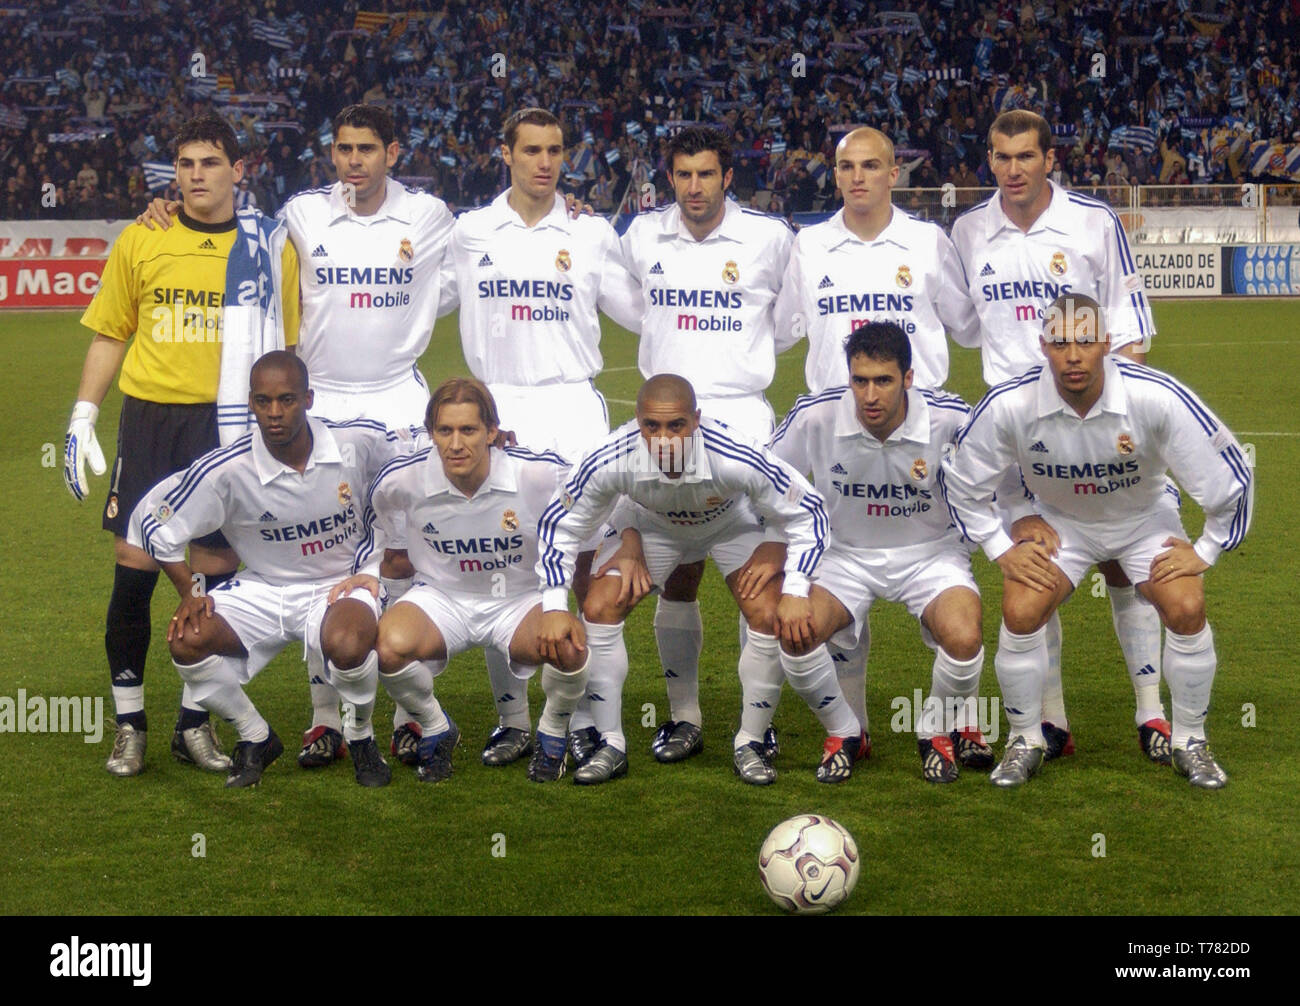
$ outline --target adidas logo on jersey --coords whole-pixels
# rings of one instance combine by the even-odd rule
[[[427,522],[422,529],[422,533],[427,534],[438,534],[436,527],[431,522]]]
[[[663,275],[663,270],[660,263],[656,262],[649,271],[649,275]]]
[[[216,247],[210,237],[199,245],[199,250],[216,250]]]
[[[829,276],[824,276],[818,285],[818,289],[826,289],[834,285]]]
[[[1030,452],[1047,453],[1050,451],[1041,440],[1034,443],[1029,449]]]
[[[830,470],[833,474],[844,475],[848,475],[847,471],[841,463],[835,463]]]
[[[277,521],[277,518],[269,511],[265,511],[259,518],[259,522],[272,522]]]
[[[489,255],[485,253],[476,265],[481,268],[493,266],[493,263]]]
[[[328,254],[322,243],[316,247],[311,253],[311,257],[328,257]]]
[[[990,263],[986,262],[979,275],[982,277],[987,277],[995,275],[995,273]]]

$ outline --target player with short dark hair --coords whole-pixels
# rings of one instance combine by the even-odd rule
[[[371,420],[336,423],[307,415],[314,401],[305,364],[295,355],[281,351],[260,356],[249,374],[249,405],[259,429],[199,459],[183,473],[163,481],[138,507],[132,522],[132,539],[161,564],[182,599],[167,633],[174,664],[198,704],[235,725],[239,735],[226,786],[256,786],[264,769],[284,751],[281,742],[244,693],[243,686],[292,641],[303,643],[312,672],[330,681],[349,704],[352,712],[344,728],[359,785],[386,786],[392,774],[375,744],[371,721],[379,669],[373,652],[380,595],[378,587],[328,594],[328,587],[348,577],[360,542],[366,487],[386,462],[406,452],[397,436]],[[195,537],[219,530],[228,537],[245,566],[237,577],[206,593],[192,594],[184,546]]]
[[[105,473],[104,459],[93,430],[100,406],[118,369],[123,398],[117,450],[102,526],[114,534],[115,571],[105,636],[118,728],[107,769],[119,777],[138,774],[143,768],[147,730],[142,683],[150,637],[150,603],[159,573],[153,559],[124,539],[132,510],[153,485],[219,444],[217,399],[227,312],[234,307],[254,309],[285,344],[296,342],[299,316],[296,283],[275,284],[275,274],[297,276],[298,263],[292,244],[285,240],[281,254],[252,258],[236,238],[242,224],[267,237],[273,248],[282,239],[256,210],[236,218],[233,192],[244,171],[233,129],[220,118],[204,114],[184,124],[178,131],[175,150],[176,179],[183,196],[176,228],[163,232],[129,225],[112,246],[99,289],[80,321],[96,334],[88,350],[66,440],[64,479],[77,500],[88,494],[83,465],[88,460],[95,475]],[[218,772],[228,768],[205,711],[184,692],[171,750],[178,759]],[[197,539],[191,546],[191,565],[212,587],[235,571],[237,560],[220,534]],[[245,306],[241,283],[256,283],[260,272],[271,295]]]
[[[1163,660],[1172,700],[1171,759],[1176,770],[1197,787],[1221,788],[1228,779],[1207,748],[1205,726],[1216,662],[1212,633],[1206,621],[1202,573],[1225,551],[1238,547],[1248,529],[1253,511],[1254,477],[1238,442],[1192,391],[1167,374],[1113,355],[1103,307],[1093,298],[1068,293],[1049,303],[1039,343],[1047,363],[992,389],[974,410],[943,464],[940,482],[953,519],[964,535],[979,544],[1003,572],[1002,624],[995,664],[1010,728],[1007,747],[990,780],[1001,787],[1020,786],[1037,773],[1044,759],[1043,696],[1047,660],[1046,623],[1096,561],[1116,557],[1147,603],[1154,605],[1166,630]],[[1017,465],[1048,532],[1018,541],[1007,533],[992,501],[999,481]],[[1168,470],[1205,510],[1204,532],[1194,545],[1187,540],[1177,511],[1161,504]]]
[[[806,473],[827,498],[833,538],[810,594],[814,615],[810,632],[799,633],[796,626],[781,625],[782,651],[812,659],[814,650],[832,639],[847,652],[854,652],[874,600],[901,601],[920,622],[925,642],[935,651],[929,700],[915,714],[923,777],[934,784],[955,781],[961,766],[989,769],[994,755],[980,732],[974,708],[983,662],[980,599],[967,548],[952,528],[936,487],[940,460],[971,410],[957,395],[914,387],[909,338],[895,322],[872,322],[854,329],[844,346],[851,384],[800,397],[772,438],[771,452]],[[748,781],[765,782],[773,768],[760,744],[737,753],[737,771]],[[830,654],[822,649],[819,661],[833,673]]]

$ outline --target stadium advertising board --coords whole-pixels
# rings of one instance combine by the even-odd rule
[[[38,222],[0,221],[0,308],[26,309],[39,308],[79,308],[88,305],[96,289],[112,242],[129,221],[58,221]]]

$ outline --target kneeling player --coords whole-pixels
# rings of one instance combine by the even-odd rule
[[[588,695],[596,725],[589,736],[577,738],[575,783],[601,783],[627,772],[626,745],[621,722],[621,691],[629,668],[622,623],[651,583],[661,585],[676,566],[713,556],[750,627],[738,666],[746,705],[735,747],[761,741],[765,727],[751,723],[754,704],[774,680],[778,691],[784,675],[816,714],[829,734],[816,778],[826,783],[846,780],[866,745],[855,716],[843,699],[833,669],[783,660],[773,629],[777,621],[810,619],[809,580],[827,543],[828,526],[823,500],[802,477],[757,445],[732,436],[724,426],[701,418],[690,383],[676,375],[657,375],[645,383],[637,396],[637,419],[619,428],[575,467],[562,491],[547,509],[540,530],[544,553],[537,570],[546,590],[547,622],[543,640],[559,641],[567,630],[567,590],[577,549],[624,495],[632,506],[631,522],[642,537],[622,544],[600,571],[620,566],[619,574],[594,578],[582,607],[592,662]],[[757,513],[777,526],[789,544],[783,581],[770,557],[786,550],[782,543],[766,542]]]
[[[845,344],[851,385],[800,398],[772,438],[771,452],[799,470],[808,471],[828,502],[833,538],[810,594],[813,610],[812,623],[781,622],[782,654],[816,659],[830,669],[832,659],[821,644],[830,641],[850,652],[855,647],[876,598],[901,602],[920,621],[926,643],[935,651],[930,699],[916,725],[924,779],[937,783],[955,781],[960,763],[973,768],[991,769],[994,755],[977,728],[973,707],[983,663],[980,599],[967,552],[934,489],[942,454],[971,410],[960,398],[944,392],[914,389],[909,340],[897,324],[874,322],[855,329]],[[748,781],[763,782],[772,771],[761,745],[750,745],[736,767]],[[934,706],[949,711],[948,722],[935,717]],[[776,690],[765,713],[774,715]]]
[[[975,409],[942,468],[941,482],[954,520],[1004,571],[1003,624],[995,664],[1010,727],[1007,749],[991,780],[1003,788],[1022,785],[1040,769],[1045,744],[1040,726],[1047,647],[1044,626],[1093,563],[1116,557],[1144,599],[1155,606],[1165,627],[1164,669],[1173,702],[1172,759],[1175,769],[1197,787],[1221,788],[1228,779],[1208,749],[1204,728],[1216,663],[1212,634],[1206,620],[1202,573],[1224,552],[1241,543],[1252,517],[1253,479],[1236,439],[1187,387],[1162,372],[1109,355],[1110,339],[1096,300],[1068,293],[1050,305],[1040,343],[1048,363],[992,389]],[[1060,547],[1033,540],[1012,544],[991,507],[993,489],[1004,472],[1017,463]],[[1160,504],[1169,470],[1206,513],[1204,533],[1194,546],[1188,542],[1176,512]]]
[[[168,640],[176,668],[201,707],[233,724],[239,735],[226,786],[251,787],[283,750],[282,743],[248,698],[242,687],[290,642],[304,641],[309,664],[329,678],[354,711],[345,729],[358,784],[384,786],[392,775],[374,741],[371,721],[378,674],[373,649],[378,611],[377,596],[360,589],[326,612],[327,587],[348,575],[362,535],[360,495],[382,465],[402,452],[397,439],[380,424],[363,420],[337,424],[308,417],[313,398],[304,364],[291,353],[272,352],[259,359],[252,369],[250,404],[260,430],[203,456],[184,472],[159,486],[136,511],[131,532],[169,576],[183,600],[169,626]],[[183,549],[191,539],[221,529],[247,568],[209,593],[195,593]]]
[[[574,620],[561,643],[544,655],[538,641],[543,609],[532,569],[536,562],[538,519],[567,472],[567,463],[552,451],[540,454],[519,448],[491,449],[500,428],[494,400],[480,381],[456,378],[442,383],[430,399],[425,420],[434,445],[386,465],[372,485],[366,520],[367,537],[356,559],[367,571],[335,588],[335,594],[365,582],[372,587],[383,542],[405,518],[408,554],[415,569],[415,583],[380,619],[377,645],[380,679],[392,697],[415,716],[421,730],[416,774],[421,781],[438,782],[452,775],[451,755],[461,734],[433,694],[433,679],[453,656],[472,647],[492,647],[509,656],[510,668],[526,691],[526,680],[543,661],[542,687],[547,697],[527,775],[535,781],[551,781],[562,777],[568,720],[586,685],[586,655],[581,627]]]

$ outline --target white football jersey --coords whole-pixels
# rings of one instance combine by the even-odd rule
[[[958,528],[994,559],[1013,545],[989,501],[1006,470],[1017,464],[1045,519],[1058,513],[1079,523],[1105,525],[1119,515],[1132,516],[1158,507],[1169,471],[1206,511],[1204,530],[1194,549],[1210,565],[1222,551],[1237,547],[1246,533],[1253,513],[1253,474],[1236,439],[1188,388],[1164,373],[1109,354],[1105,359],[1103,395],[1083,419],[1058,394],[1050,368],[1044,365],[990,390],[975,408],[941,469],[940,484]]]
[[[336,582],[350,574],[363,531],[362,520],[368,484],[387,462],[406,453],[409,443],[372,420],[354,420],[343,424],[308,416],[314,444],[304,472],[300,473],[271,456],[258,429],[198,459],[185,471],[170,477],[145,496],[134,512],[128,540],[147,551],[158,562],[181,562],[189,541],[220,529],[246,567],[272,585]]]
[[[621,325],[637,332],[641,314],[640,293],[624,262],[616,231],[604,218],[585,215],[571,219],[559,194],[550,213],[531,228],[508,203],[508,189],[487,206],[459,215],[451,236],[451,252],[444,267],[441,314],[459,303],[462,347],[471,373],[484,383],[529,386],[588,381],[601,371],[599,310]]]
[[[314,386],[356,391],[358,385],[388,386],[408,377],[429,343],[440,300],[440,279],[454,219],[443,201],[419,190],[408,189],[390,176],[384,202],[373,216],[359,216],[346,204],[341,183],[294,195],[280,211],[299,254],[302,319],[298,353],[307,366]]]
[[[1149,339],[1156,333],[1141,276],[1136,267],[1124,229],[1116,213],[1107,204],[1050,182],[1052,201],[1026,234],[1007,219],[998,193],[956,219],[951,235],[965,268],[971,300],[979,316],[984,380],[990,386],[1006,381],[1045,361],[1038,340],[1043,331],[1043,311],[1058,295],[1076,292],[1095,298],[1102,307],[1114,349]]]
[[[843,208],[825,222],[803,228],[796,237],[775,311],[778,353],[807,335],[809,345],[805,368],[807,387],[812,394],[845,384],[849,376],[843,344],[854,329],[870,321],[893,321],[910,338],[914,387],[938,388],[948,379],[949,359],[945,327],[962,346],[977,346],[979,320],[969,300],[965,275],[953,243],[938,225],[922,221],[894,207],[890,222],[874,241],[862,241],[843,224]]]
[[[635,421],[622,425],[571,469],[567,481],[543,514],[540,529],[542,556],[537,566],[546,610],[563,610],[577,554],[623,496],[642,508],[639,518],[667,535],[689,541],[711,536],[720,522],[738,520],[751,527],[754,513],[779,528],[789,546],[783,592],[806,597],[812,575],[829,539],[829,523],[823,499],[799,473],[757,444],[736,436],[729,428],[705,418],[686,447],[681,478],[669,479],[654,461]]]
[[[490,450],[489,476],[472,498],[467,498],[447,479],[436,447],[429,447],[386,465],[370,487],[370,504],[365,515],[365,540],[356,555],[356,568],[375,574],[386,543],[393,541],[395,515],[405,515],[405,547],[418,576],[445,592],[495,598],[537,593],[538,520],[567,475],[569,464],[554,452],[539,453],[515,447]]]
[[[722,223],[702,241],[697,241],[684,226],[678,204],[636,215],[621,241],[629,268],[640,283],[644,305],[637,364],[644,377],[673,372],[689,380],[700,398],[725,397],[764,392],[774,376],[776,345],[773,311],[794,235],[786,223],[778,218],[744,208],[727,198]]]
[[[968,416],[971,408],[958,396],[913,387],[907,391],[907,414],[903,422],[883,443],[863,427],[857,415],[854,395],[848,387],[842,387],[799,398],[771,440],[770,451],[799,471],[809,473],[813,483],[826,500],[835,545],[874,549],[930,543],[956,544],[959,540],[936,483],[942,454]]]

